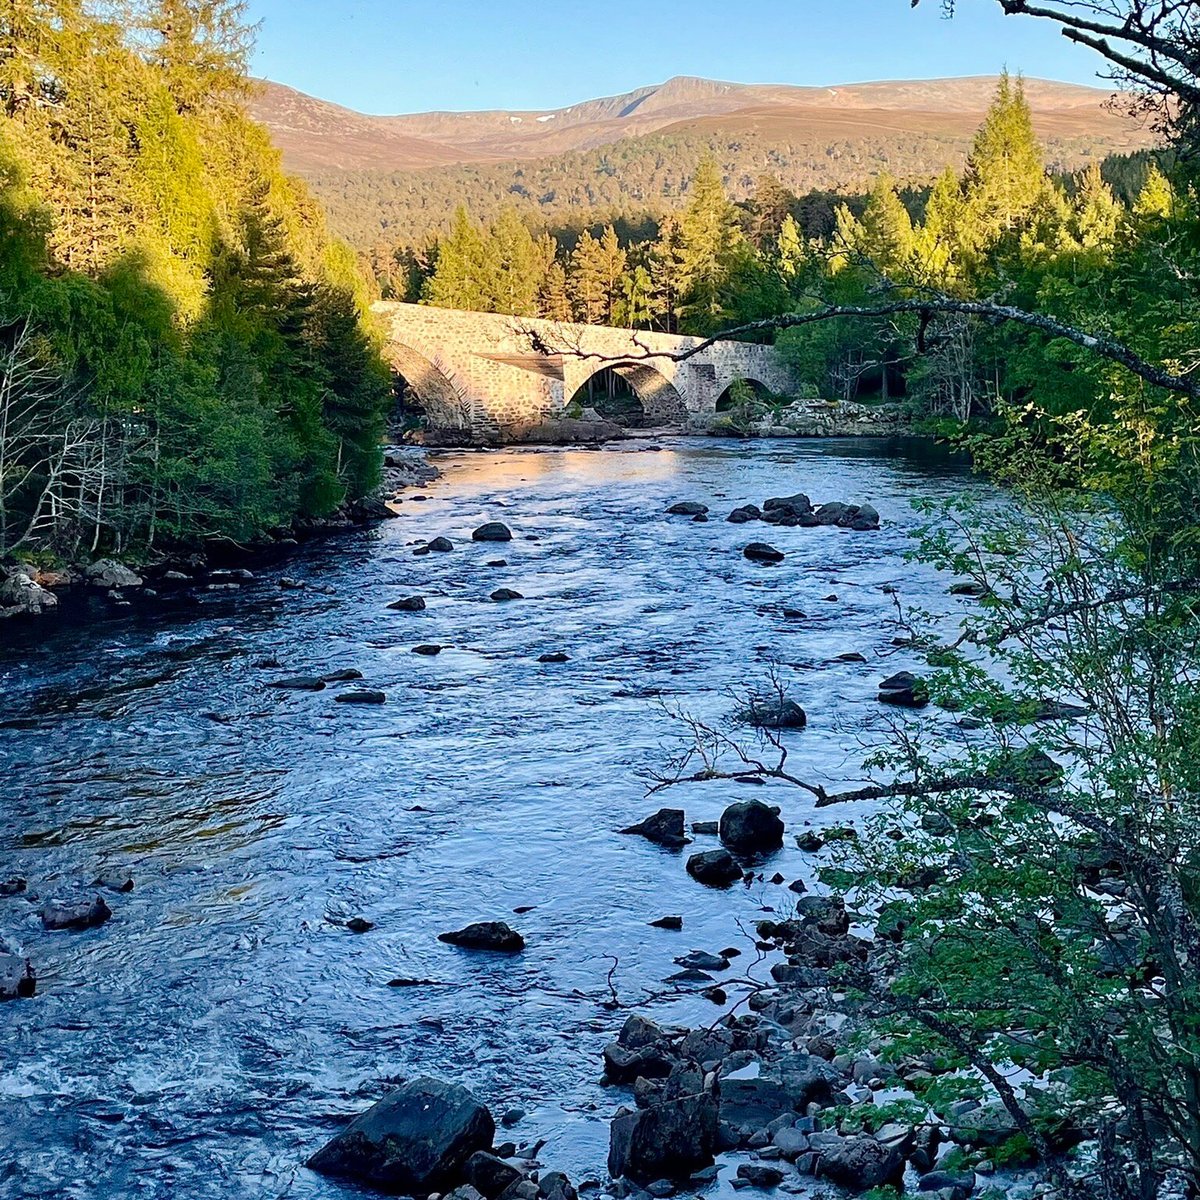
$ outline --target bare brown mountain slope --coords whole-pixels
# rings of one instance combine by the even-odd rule
[[[809,142],[814,150],[854,135],[897,133],[957,137],[977,126],[996,87],[995,76],[954,79],[868,83],[825,88],[737,84],[686,77],[672,79],[661,85],[548,111],[437,112],[398,116],[367,116],[273,83],[266,83],[252,104],[254,115],[268,127],[289,168],[305,175],[335,171],[397,171],[457,164],[524,160],[603,146],[664,129],[730,132],[742,125],[792,143]],[[1107,151],[1136,149],[1149,143],[1147,132],[1109,106],[1109,93],[1098,89],[1034,79],[1025,84],[1039,133],[1048,139],[1086,137]]]

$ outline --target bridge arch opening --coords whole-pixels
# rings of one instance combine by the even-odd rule
[[[602,417],[631,428],[684,423],[687,417],[687,410],[683,398],[673,384],[656,368],[644,363],[611,363],[596,369],[578,388],[568,405],[569,410],[592,409]]]
[[[415,420],[424,420],[440,429],[469,429],[474,415],[472,401],[463,389],[455,383],[451,372],[439,361],[431,359],[408,345],[392,341],[387,345],[387,357],[393,373],[394,407],[389,425],[394,431]]]
[[[718,397],[716,404],[716,413],[729,413],[748,406],[761,408],[769,406],[776,398],[773,392],[757,378],[739,377],[731,382]]]

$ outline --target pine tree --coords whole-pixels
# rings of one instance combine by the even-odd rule
[[[572,320],[572,313],[566,271],[561,262],[554,260],[549,266],[544,275],[539,296],[539,314],[542,318],[553,321],[565,322]]]
[[[1149,167],[1146,179],[1137,197],[1134,207],[1135,214],[1142,218],[1165,218],[1171,216],[1175,209],[1176,203],[1175,193],[1170,181],[1157,164],[1152,162]]]
[[[890,279],[910,268],[916,242],[911,217],[899,196],[893,179],[885,173],[878,176],[870,194],[861,219],[858,249],[881,274]]]
[[[613,323],[628,328],[649,328],[654,316],[654,305],[653,284],[647,268],[639,263],[625,273],[620,282],[620,295]]]
[[[977,134],[969,157],[964,183],[964,192],[974,226],[978,249],[990,247],[1006,235],[1018,232],[1024,221],[1043,197],[1046,187],[1045,167],[1041,149],[1033,129],[1031,114],[1021,78],[1015,81],[1005,72],[1001,77],[995,97],[982,126]]]
[[[799,278],[803,271],[807,255],[799,226],[794,217],[789,213],[782,223],[777,240],[776,255],[779,272],[785,280],[791,282]]]
[[[538,292],[545,268],[543,256],[528,229],[513,208],[506,208],[491,228],[484,244],[484,260],[487,265],[485,307],[491,311],[520,316],[536,316]]]
[[[613,225],[609,224],[604,228],[600,241],[600,248],[602,256],[606,301],[605,322],[611,325],[616,324],[616,310],[621,293],[622,283],[627,263],[627,254],[621,246]]]
[[[753,195],[748,205],[750,216],[750,239],[758,250],[768,250],[778,244],[786,221],[792,218],[792,211],[798,198],[773,175],[765,173],[758,177]]]
[[[249,89],[247,70],[254,29],[246,21],[247,0],[152,0],[140,22],[151,40],[148,55],[180,111],[186,113],[233,96],[244,95]]]
[[[964,253],[964,244],[974,244],[975,239],[967,224],[971,216],[964,201],[962,184],[952,169],[948,168],[936,180],[926,204],[924,222],[916,232],[915,247],[917,273],[925,280],[947,288],[960,278]]]
[[[486,310],[491,294],[485,278],[485,249],[483,236],[471,220],[465,206],[460,205],[455,211],[449,235],[439,243],[436,266],[425,287],[424,302],[440,307],[478,311]]]
[[[735,209],[727,197],[718,167],[713,159],[705,158],[698,166],[691,185],[689,202],[680,219],[680,243],[677,258],[683,298],[679,311],[696,332],[708,332],[720,324],[722,316],[721,294],[727,279],[733,252],[741,238]]]
[[[1123,210],[1102,177],[1099,165],[1093,162],[1084,173],[1074,205],[1071,223],[1072,231],[1078,244],[1085,249],[1111,248],[1121,221]]]
[[[608,288],[609,272],[608,256],[602,244],[593,237],[590,231],[584,230],[571,256],[570,286],[575,316],[581,322],[592,324],[603,323],[609,311],[610,295]]]

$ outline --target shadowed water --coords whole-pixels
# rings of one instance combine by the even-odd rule
[[[686,807],[689,821],[715,818],[732,798],[752,794],[781,805],[790,832],[831,819],[795,789],[712,783],[645,799],[646,771],[662,765],[680,733],[658,698],[716,720],[734,707],[728,691],[762,680],[774,660],[809,715],[809,729],[788,736],[792,769],[830,784],[856,780],[863,744],[883,724],[873,684],[908,663],[891,649],[892,583],[913,603],[945,604],[945,578],[903,560],[914,500],[980,486],[957,468],[860,442],[688,443],[597,451],[525,451],[445,455],[427,502],[406,500],[400,520],[304,550],[284,572],[337,592],[279,591],[272,571],[238,594],[214,593],[185,613],[0,631],[0,717],[20,724],[0,729],[0,880],[21,874],[37,897],[66,894],[105,868],[131,870],[136,890],[109,898],[114,919],[90,933],[43,933],[30,897],[0,899],[0,928],[23,943],[40,975],[37,997],[0,1007],[0,1197],[336,1197],[347,1191],[301,1165],[329,1134],[400,1078],[426,1072],[466,1082],[495,1110],[525,1108],[513,1138],[549,1140],[539,1158],[579,1179],[603,1174],[608,1119],[628,1094],[599,1086],[601,1050],[625,1015],[605,1009],[609,975],[622,1003],[655,994],[647,1012],[680,1023],[714,1020],[720,1011],[695,995],[665,995],[674,955],[746,942],[737,925],[786,906],[791,893],[764,882],[719,893],[691,882],[678,855],[614,832],[664,803]],[[801,490],[816,500],[871,501],[885,518],[879,533],[727,525],[722,518],[734,505]],[[351,667],[390,697],[382,708],[335,704],[339,683],[314,694],[269,690],[270,679]],[[461,951],[436,942],[438,932],[487,918],[509,919],[529,944],[515,959]],[[789,840],[765,873],[812,879],[815,862]],[[514,528],[512,544],[472,544],[469,531],[492,518]],[[767,539],[788,554],[776,568],[746,562],[740,548]],[[711,504],[707,525],[663,513],[680,498]],[[456,550],[413,558],[411,542],[443,534]],[[417,592],[428,598],[425,613],[389,612],[387,602]],[[648,928],[646,922],[669,912],[685,916],[682,934]],[[526,599],[498,605],[487,597],[499,585],[518,589]],[[338,923],[356,914],[377,924],[361,936]],[[434,659],[410,653],[422,641],[448,647]],[[868,665],[830,661],[852,649],[868,656]],[[397,976],[444,985],[389,989]],[[537,656],[561,649],[571,661],[542,665]]]

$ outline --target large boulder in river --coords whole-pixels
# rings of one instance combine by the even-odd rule
[[[929,700],[928,690],[924,682],[909,672],[903,671],[893,674],[878,685],[879,689],[878,700],[882,703],[911,708],[921,708],[928,704]]]
[[[507,542],[512,540],[512,532],[503,522],[493,521],[484,524],[474,530],[472,534],[472,540],[479,542]]]
[[[396,1090],[355,1119],[310,1159],[307,1166],[322,1174],[369,1183],[390,1192],[420,1196],[449,1189],[462,1180],[467,1163],[476,1152],[490,1150],[496,1128],[490,1112],[465,1087],[422,1076]]]
[[[37,616],[57,607],[58,601],[56,596],[33,579],[25,572],[18,570],[9,575],[0,585],[0,617],[15,616]]]
[[[521,935],[503,921],[486,921],[473,923],[460,930],[444,933],[437,936],[439,941],[462,948],[491,950],[508,953],[515,953],[525,949],[525,942]]]
[[[687,873],[698,881],[709,886],[727,887],[743,876],[741,867],[726,849],[699,852],[690,856],[686,865]]]
[[[778,815],[778,811],[757,800],[749,800],[732,804],[723,811],[719,824],[719,835],[722,842],[737,853],[758,853],[777,849],[783,844],[784,824]]]
[[[102,897],[97,895],[80,899],[68,900],[51,900],[44,905],[40,913],[43,927],[48,930],[83,930],[101,925],[111,917],[111,911]]]
[[[682,847],[687,840],[684,830],[685,814],[683,809],[663,808],[636,824],[621,830],[622,834],[639,835],[657,844],[672,848]]]
[[[683,1097],[618,1116],[611,1124],[608,1172],[615,1178],[627,1178],[644,1183],[664,1179],[682,1179],[711,1164],[717,1141],[718,1118],[716,1101],[711,1094],[702,1093]]]
[[[127,567],[113,559],[102,559],[88,565],[84,570],[85,577],[91,586],[105,590],[132,588],[142,587],[143,579]]]
[[[807,723],[806,713],[799,704],[787,698],[775,696],[763,698],[755,697],[735,715],[740,722],[760,728],[775,730],[804,728]]]
[[[904,1157],[899,1148],[866,1135],[831,1140],[819,1147],[816,1174],[856,1194],[887,1185],[899,1185],[904,1171]]]

